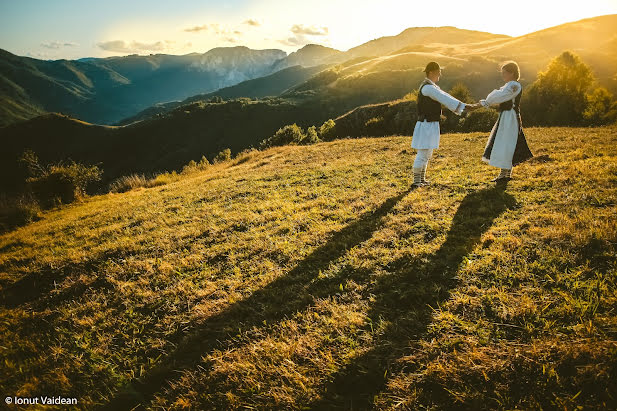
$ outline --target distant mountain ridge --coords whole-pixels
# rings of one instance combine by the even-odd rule
[[[0,49],[0,125],[4,125],[49,111],[62,112],[93,123],[112,124],[157,103],[183,99],[197,94],[210,92],[248,80],[265,76],[301,62],[305,67],[317,65],[320,61],[320,53],[326,53],[329,57],[337,52],[331,49],[321,51],[310,46],[306,51],[300,50],[292,55],[289,61],[285,52],[277,49],[253,50],[243,46],[215,48],[203,54],[193,53],[181,56],[159,54],[146,56],[133,55],[118,57],[47,61],[17,56]]]
[[[62,112],[93,123],[113,124],[159,103],[181,100],[200,94],[206,94],[253,79],[269,75],[281,70],[298,65],[308,68],[326,64],[336,64],[360,56],[366,56],[392,52],[411,42],[421,42],[430,37],[434,40],[444,41],[455,40],[460,42],[479,41],[505,37],[500,35],[447,27],[443,28],[410,28],[395,36],[389,36],[374,40],[344,52],[317,44],[309,44],[288,55],[284,51],[276,49],[253,50],[244,46],[215,48],[203,54],[195,53],[179,56],[159,54],[153,55],[131,55],[120,57],[46,61],[17,56],[0,49],[0,83],[6,91],[0,94],[0,126],[38,115],[45,112]]]

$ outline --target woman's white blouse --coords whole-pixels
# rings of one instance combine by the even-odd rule
[[[480,100],[480,104],[485,107],[502,103],[513,99],[520,93],[522,88],[520,84],[516,81],[510,81],[503,86],[499,89],[494,90],[488,95],[486,99]]]
[[[495,137],[489,159],[483,157],[483,160],[487,162],[492,166],[504,169],[511,169],[513,156],[516,146],[520,127],[517,114],[512,108],[501,112],[497,121],[490,134]],[[522,86],[516,81],[510,81],[500,88],[491,92],[485,99],[479,101],[485,107],[498,104],[512,100],[521,92]]]

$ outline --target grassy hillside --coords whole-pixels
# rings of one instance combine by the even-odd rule
[[[412,155],[409,136],[343,140],[303,147],[289,146],[248,154],[164,186],[88,198],[83,202],[44,213],[42,220],[0,236],[0,386],[3,392],[25,397],[47,392],[78,398],[82,408],[100,404],[116,410],[140,403],[147,408],[353,408],[576,409],[617,408],[617,222],[617,128],[563,128],[527,129],[535,159],[515,169],[515,179],[505,188],[486,183],[495,172],[479,160],[487,136],[476,133],[445,135],[428,170],[435,185],[410,191]]]
[[[412,45],[422,45],[443,44],[458,45],[468,43],[473,43],[506,39],[510,38],[509,36],[445,26],[446,27],[415,27],[407,29],[395,36],[385,36],[368,42],[350,49],[344,55],[336,57],[340,60],[341,58],[350,59],[357,57],[368,56],[380,56],[389,54],[404,47]]]

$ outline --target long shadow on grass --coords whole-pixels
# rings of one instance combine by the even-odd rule
[[[336,233],[323,245],[319,247],[297,265],[287,274],[275,280],[263,288],[256,291],[248,297],[228,307],[208,319],[180,341],[176,349],[163,359],[159,366],[140,379],[136,379],[118,393],[104,408],[109,409],[126,409],[148,404],[155,394],[164,389],[168,382],[181,375],[182,370],[193,369],[201,362],[201,357],[219,346],[240,328],[245,330],[263,324],[263,321],[274,322],[305,308],[314,302],[315,291],[324,287],[315,287],[315,282],[320,272],[342,256],[351,248],[369,239],[380,226],[382,219],[411,190],[408,190],[384,201],[375,211],[365,213],[357,220]],[[340,279],[335,279],[337,287]],[[328,286],[328,290],[337,288]]]
[[[450,291],[456,284],[455,276],[459,266],[478,243],[482,234],[491,226],[493,221],[506,210],[516,205],[515,199],[504,191],[504,187],[493,187],[469,193],[462,201],[454,216],[446,239],[438,251],[429,256],[399,259],[387,266],[390,275],[384,275],[372,292],[377,297],[368,315],[375,324],[385,318],[389,324],[370,349],[333,375],[325,386],[321,400],[309,406],[313,409],[367,409],[372,407],[374,396],[384,389],[388,376],[393,370],[398,359],[408,353],[409,343],[422,338],[430,324],[432,311],[449,297]],[[433,403],[438,404],[448,401],[448,394],[443,388],[426,387]],[[405,372],[418,372],[406,368]]]

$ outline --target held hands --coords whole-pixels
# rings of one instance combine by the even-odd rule
[[[472,104],[466,104],[465,109],[465,111],[470,112],[482,107],[483,106],[479,103],[476,103]]]

